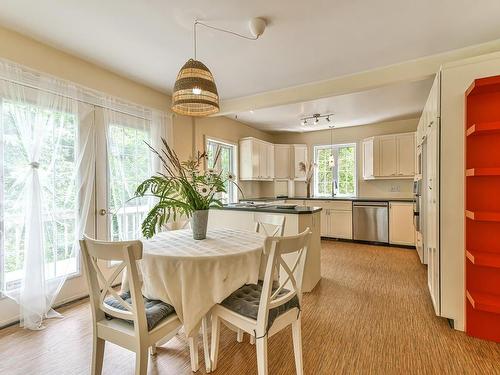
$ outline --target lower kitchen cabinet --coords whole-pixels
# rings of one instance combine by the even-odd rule
[[[330,237],[345,239],[352,239],[352,211],[343,211],[330,209],[329,212],[329,217]]]
[[[327,237],[343,239],[352,239],[352,203],[349,201],[315,201],[313,205],[322,207],[321,216],[321,230],[320,232],[322,237]]]
[[[413,203],[405,202],[389,202],[389,244],[415,246],[415,229],[413,219]]]

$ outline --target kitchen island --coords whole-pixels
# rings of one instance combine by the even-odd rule
[[[249,230],[255,230],[255,223],[259,220],[259,216],[272,214],[285,216],[284,236],[299,234],[309,227],[312,232],[311,240],[306,258],[302,287],[304,292],[310,292],[317,284],[321,278],[321,263],[320,259],[321,241],[320,233],[321,223],[321,207],[298,206],[294,208],[280,208],[274,205],[258,206],[232,205],[227,205],[220,209],[211,209],[209,215],[208,228],[229,228]],[[290,266],[294,265],[295,256],[284,257]]]

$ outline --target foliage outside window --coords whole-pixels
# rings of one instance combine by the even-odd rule
[[[314,147],[314,159],[317,166],[315,171],[314,182],[314,196],[355,196],[357,189],[357,182],[356,177],[357,173],[356,164],[356,144],[344,144],[340,145],[323,145]],[[334,163],[332,164],[332,158]]]
[[[109,197],[108,204],[111,214],[110,236],[112,241],[136,239],[141,237],[140,225],[152,205],[151,197],[143,197],[131,200],[135,195],[136,188],[152,174],[151,153],[145,141],[150,142],[149,132],[145,129],[140,129],[119,124],[109,124],[108,161],[109,174],[108,191]]]
[[[226,173],[234,174],[236,170],[236,146],[228,143],[212,139],[207,139],[206,143],[207,161],[207,166],[213,166],[215,170],[222,171]],[[225,204],[237,202],[237,196],[238,190],[236,185],[230,181],[226,181],[224,186],[226,191],[225,193],[221,193],[221,201]],[[220,150],[220,155],[215,166],[214,163],[218,147]]]
[[[4,291],[19,288],[24,264],[24,213],[23,206],[26,192],[22,189],[27,172],[29,157],[23,144],[26,140],[27,134],[22,134],[20,121],[29,121],[33,123],[42,124],[46,127],[45,136],[41,146],[39,174],[42,193],[42,209],[45,273],[46,279],[78,272],[78,261],[73,250],[77,228],[78,206],[79,202],[76,193],[76,157],[78,137],[78,118],[71,114],[49,110],[35,105],[30,105],[4,100],[0,102],[0,157],[2,161],[0,169],[0,224],[1,228],[0,253],[0,261]],[[35,117],[41,120],[35,122]]]

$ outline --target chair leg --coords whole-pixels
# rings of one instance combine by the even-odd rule
[[[250,343],[251,345],[255,345],[255,341],[256,341],[254,336],[252,335],[250,335]]]
[[[208,327],[207,316],[205,315],[202,319],[202,334],[203,346],[206,372],[209,373],[211,372],[211,364],[209,347],[208,336]]]
[[[237,342],[241,343],[242,342],[243,342],[244,331],[240,329],[238,329],[237,332]]]
[[[135,375],[146,375],[147,373],[148,365],[148,361],[149,357],[148,348],[141,347],[137,353],[136,352],[136,356]]]
[[[157,353],[157,349],[156,344],[154,344],[149,348],[149,352],[150,356],[155,356]]]
[[[263,336],[265,337],[261,337],[256,340],[257,362],[258,375],[268,375],[268,371],[267,350],[267,336]]]
[[[190,355],[191,366],[192,372],[197,372],[199,369],[199,361],[198,340],[198,336],[196,332],[195,336],[191,337],[188,338],[189,345]]]
[[[215,371],[215,370],[217,366],[219,346],[220,328],[220,320],[218,316],[216,315],[212,315],[212,321],[211,344],[211,371]]]
[[[297,375],[303,375],[303,364],[302,349],[301,326],[301,318],[299,317],[296,321],[292,323],[292,329],[293,343],[295,360],[296,370]]]
[[[92,360],[92,369],[91,374],[94,375],[100,375],[102,372],[105,344],[105,340],[101,339],[102,338],[97,337],[96,333],[94,333],[93,347]]]

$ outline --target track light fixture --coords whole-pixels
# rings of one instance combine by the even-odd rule
[[[333,113],[325,114],[321,115],[323,114],[316,113],[311,116],[307,116],[302,118],[301,120],[301,124],[305,127],[308,123],[307,119],[308,120],[313,120],[313,122],[315,125],[319,124],[319,123],[321,119],[325,119],[327,123],[330,123],[331,121],[330,116],[333,116]]]

